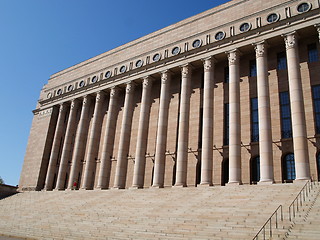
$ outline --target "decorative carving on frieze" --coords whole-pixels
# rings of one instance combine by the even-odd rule
[[[297,37],[295,32],[291,33],[288,34],[284,35],[283,36],[285,41],[285,45],[287,50],[291,48],[294,48],[296,46],[297,42]]]
[[[233,50],[227,53],[228,55],[228,57],[229,65],[234,65],[239,63],[239,51],[237,50]]]

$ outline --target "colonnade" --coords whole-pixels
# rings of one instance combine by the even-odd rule
[[[65,185],[68,163],[71,159],[70,175],[67,188],[71,189],[78,177],[81,160],[86,155],[83,177],[81,184],[81,189],[92,189],[94,178],[92,174],[99,149],[98,138],[102,128],[103,117],[102,104],[108,99],[108,111],[105,123],[105,130],[102,135],[101,161],[97,179],[96,189],[112,188],[125,188],[134,103],[134,93],[136,82],[127,82],[125,89],[125,96],[115,172],[115,177],[113,187],[109,184],[111,160],[116,129],[116,118],[119,100],[119,87],[114,87],[110,89],[109,99],[102,91],[95,93],[95,99],[91,96],[85,96],[81,99],[71,100],[68,121],[65,128],[63,123],[67,113],[67,103],[61,103],[45,183],[45,189],[50,191],[53,187],[53,180],[64,130],[65,132],[57,178],[56,190],[65,189]],[[296,173],[296,180],[303,180],[310,179],[306,126],[296,32],[283,35],[286,48],[291,112],[292,117],[293,139]],[[254,44],[256,56],[259,133],[260,169],[260,183],[274,183],[270,99],[268,78],[267,55],[267,44],[263,41]],[[240,77],[240,61],[241,55],[239,49],[227,52],[229,65],[229,184],[241,184],[241,134]],[[201,178],[200,185],[213,186],[213,149],[214,93],[215,57],[211,56],[203,60],[204,83],[203,92],[203,111],[202,134],[201,163]],[[181,85],[179,111],[176,162],[176,177],[175,186],[187,187],[187,173],[191,88],[193,65],[189,63],[181,67]],[[172,74],[169,69],[161,73],[161,82],[154,166],[153,187],[164,187],[165,163],[167,144],[169,105],[171,96],[170,89]],[[136,147],[132,188],[144,188],[144,179],[150,110],[152,101],[151,96],[152,83],[157,80],[147,76],[142,80],[142,91]],[[91,129],[88,134],[89,122],[89,105],[94,103],[94,110]],[[77,126],[77,111],[81,111],[80,118]],[[85,142],[89,143],[85,154]],[[71,143],[73,134],[76,142]]]

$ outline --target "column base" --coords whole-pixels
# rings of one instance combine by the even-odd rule
[[[311,180],[311,178],[299,178],[301,179],[297,179],[293,180],[294,185],[295,184],[299,184],[306,183],[306,182]]]
[[[93,188],[83,187],[82,188],[78,189],[82,191],[87,190],[93,190]]]
[[[143,189],[143,187],[137,186],[133,186],[128,189],[130,190]]]
[[[175,188],[184,188],[188,186],[185,184],[178,184],[173,186]]]
[[[293,181],[307,181],[312,179],[309,177],[304,177],[302,178],[298,178]]]
[[[229,182],[224,186],[235,186],[242,185],[242,182]]]
[[[164,186],[162,185],[152,185],[151,189],[152,188],[157,189],[164,188]]]
[[[257,185],[267,185],[274,184],[274,181],[272,180],[262,180],[258,182]]]
[[[202,187],[211,187],[214,185],[211,183],[201,183],[196,186],[201,188]]]
[[[112,187],[111,190],[121,190],[126,188],[118,187]]]
[[[95,187],[94,190],[106,190],[110,188],[104,187]]]

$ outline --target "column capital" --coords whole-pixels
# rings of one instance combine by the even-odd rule
[[[88,95],[86,95],[82,97],[83,99],[83,106],[85,106],[88,102],[90,98],[90,96]]]
[[[125,89],[127,95],[128,94],[129,94],[133,92],[135,85],[136,84],[132,81],[128,82],[126,84],[126,91]]]
[[[96,94],[96,102],[99,102],[102,98],[103,100],[103,98],[105,95],[103,91],[98,91]]]
[[[189,63],[179,66],[181,67],[181,71],[182,77],[189,77],[193,68],[193,66]]]
[[[117,86],[113,86],[112,88],[111,86],[110,93],[110,97],[116,97],[118,95],[119,89]]]
[[[152,77],[148,76],[147,76],[143,78],[143,83],[142,84],[143,88],[151,87],[152,85],[152,83],[154,79]]]
[[[162,71],[161,74],[161,80],[162,84],[164,84],[168,83],[169,80],[170,82],[171,71],[169,70],[164,70],[166,71]]]
[[[203,65],[204,65],[204,69],[205,71],[209,71],[213,69],[216,62],[217,62],[215,58],[212,56],[202,59]]]
[[[320,22],[319,24],[315,24],[314,26],[316,29],[318,33],[319,43],[320,41]]]
[[[228,55],[229,66],[230,65],[238,65],[239,63],[240,51],[237,49],[236,49],[226,52]]]
[[[72,109],[75,107],[78,102],[78,99],[75,98],[71,100],[70,107]]]
[[[263,40],[264,41],[262,41],[252,44],[254,47],[256,54],[256,58],[262,57],[266,56],[267,52],[267,48],[268,46],[267,42]]]
[[[60,103],[59,106],[59,111],[60,113],[65,110],[65,103]]]
[[[284,38],[285,42],[286,50],[293,48],[297,46],[298,35],[297,35],[296,31],[291,32],[286,34],[283,34],[282,37]]]

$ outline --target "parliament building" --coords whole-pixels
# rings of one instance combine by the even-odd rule
[[[19,189],[25,191],[82,189],[86,190],[99,189],[152,188],[253,184],[287,183],[303,180],[320,180],[320,172],[320,4],[319,0],[233,0],[145,36],[61,71],[52,75],[41,91],[35,110],[20,180]]]

